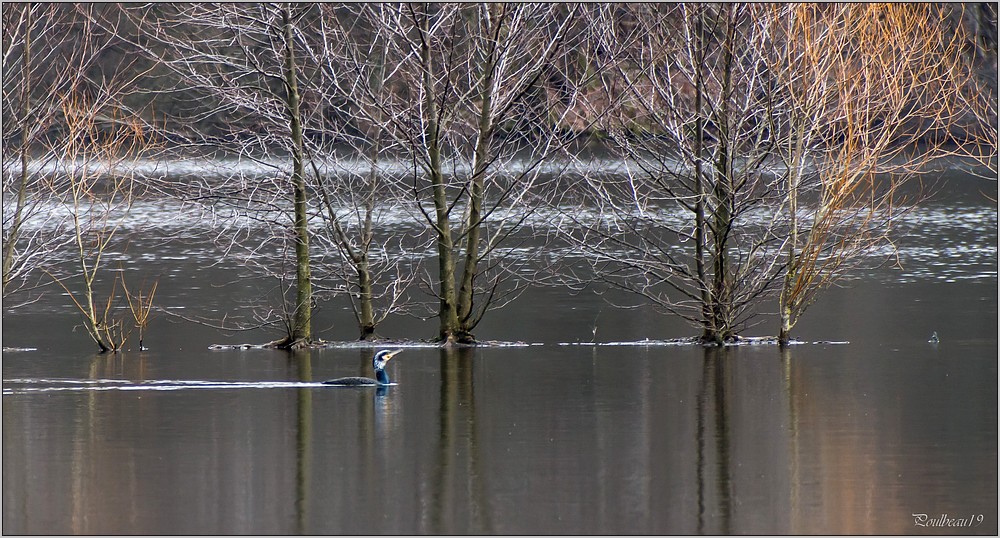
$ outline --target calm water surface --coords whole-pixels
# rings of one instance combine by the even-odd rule
[[[332,349],[293,354],[267,350],[208,351],[212,342],[264,341],[270,333],[221,334],[205,327],[156,318],[146,340],[151,351],[94,356],[75,318],[58,295],[4,314],[3,344],[39,350],[3,353],[3,530],[4,534],[293,533],[344,534],[480,533],[637,534],[997,534],[997,206],[970,189],[932,200],[914,214],[900,243],[904,268],[873,271],[823,295],[795,332],[803,339],[851,342],[794,346],[784,354],[769,345],[722,350],[657,345],[593,346],[588,343],[683,337],[692,330],[651,310],[613,310],[600,297],[554,289],[533,290],[483,323],[480,337],[529,342],[532,346],[466,350],[408,349],[388,366],[396,385],[384,390],[322,387],[314,381],[369,372],[371,349]],[[157,301],[168,308],[200,304],[207,313],[255,290],[251,281],[240,290],[210,285],[231,281],[231,267],[206,267],[207,245],[164,246],[136,262],[163,267]],[[406,318],[387,322],[385,334],[425,338],[434,326]],[[327,339],[350,339],[346,314],[339,305],[326,308]],[[970,519],[974,526],[944,528],[915,526],[915,515]],[[926,342],[936,330],[942,342]]]

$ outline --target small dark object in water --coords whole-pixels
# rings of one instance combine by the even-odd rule
[[[349,377],[344,377],[323,381],[322,384],[338,386],[382,386],[391,384],[390,380],[384,369],[388,361],[403,350],[399,349],[397,350],[382,350],[375,354],[372,364],[375,372],[376,378],[360,377],[355,376]]]
[[[938,335],[935,330],[932,335],[928,342],[934,344],[938,344],[940,341]]]

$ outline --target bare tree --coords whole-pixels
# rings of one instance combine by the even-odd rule
[[[568,48],[577,9],[565,6],[492,4],[390,5],[359,5],[351,18],[351,28],[341,32],[354,52],[348,70],[368,74],[371,65],[388,66],[389,76],[385,79],[360,76],[341,92],[367,121],[388,133],[400,149],[400,155],[413,162],[410,197],[435,241],[438,270],[432,289],[438,300],[439,339],[446,343],[473,341],[473,331],[488,310],[513,298],[520,287],[507,285],[511,274],[503,269],[511,259],[503,246],[531,213],[530,197],[544,177],[541,165],[563,148],[566,140],[556,128],[564,118],[551,117],[550,97],[573,101],[574,83],[567,83],[562,94],[549,91],[555,65]],[[376,42],[386,47],[382,58],[376,59],[367,53]]]
[[[102,352],[121,349],[130,331],[119,303],[118,284],[124,285],[124,276],[116,273],[106,300],[98,300],[96,288],[105,274],[103,263],[117,245],[116,234],[129,209],[134,193],[132,163],[139,154],[154,147],[138,115],[122,104],[129,88],[146,73],[128,61],[112,62],[103,57],[113,45],[113,39],[101,33],[93,21],[93,6],[18,4],[3,5],[4,34],[3,83],[5,137],[3,147],[4,237],[3,272],[4,295],[54,282],[63,288],[83,315],[85,329]],[[149,296],[136,303],[148,314],[153,302]],[[27,279],[34,273],[46,273],[51,279],[32,282]]]
[[[304,116],[300,86],[302,71],[297,54],[299,23],[311,7],[288,4],[208,4],[186,5],[143,6],[129,11],[134,27],[141,32],[133,41],[148,57],[157,58],[175,82],[166,84],[168,89],[205,97],[216,105],[214,111],[195,105],[190,108],[208,117],[172,117],[165,120],[172,125],[187,125],[188,143],[205,149],[215,147],[252,164],[249,171],[240,165],[233,173],[188,186],[189,198],[213,206],[213,211],[230,210],[235,218],[225,222],[236,229],[223,229],[230,254],[241,247],[246,263],[278,278],[283,302],[278,321],[284,323],[286,336],[273,344],[280,347],[303,346],[312,340],[313,301],[310,246],[310,197],[307,182]],[[195,121],[213,126],[219,137],[193,127]],[[256,223],[268,230],[263,237],[244,227]],[[265,315],[265,322],[276,321]]]
[[[608,59],[603,80],[604,99],[592,101],[613,111],[603,125],[614,148],[624,160],[625,170],[589,177],[592,199],[584,203],[597,211],[584,219],[567,213],[576,244],[588,252],[598,281],[635,293],[667,311],[679,315],[701,329],[700,340],[717,344],[731,339],[757,315],[756,302],[774,287],[776,241],[765,232],[773,224],[762,207],[770,192],[766,166],[773,142],[768,136],[768,100],[765,95],[765,65],[756,50],[767,40],[767,28],[758,23],[754,7],[743,5],[606,5],[592,25],[597,45]]]
[[[941,7],[924,4],[901,5],[852,4],[827,6],[792,4],[773,7],[766,17],[771,20],[775,34],[769,71],[777,75],[772,91],[777,103],[769,119],[778,143],[773,148],[785,171],[779,178],[787,224],[783,232],[785,268],[780,298],[780,344],[789,344],[791,330],[819,291],[837,281],[879,249],[893,247],[889,233],[893,222],[913,204],[901,198],[899,188],[904,181],[928,169],[928,164],[941,157],[974,153],[972,148],[996,147],[995,130],[984,124],[955,128],[971,111],[977,119],[989,116],[978,98],[967,99],[976,86],[967,66],[961,62],[960,35],[945,30],[946,17]]]
[[[41,278],[44,272],[62,279],[76,276],[65,263],[66,248],[73,245],[72,223],[67,212],[60,210],[66,199],[72,198],[73,183],[66,178],[67,157],[90,155],[106,143],[113,145],[114,131],[136,129],[142,114],[129,109],[124,102],[136,80],[147,73],[128,58],[114,58],[115,38],[94,23],[95,12],[102,8],[89,5],[55,4],[3,4],[3,105],[4,127],[3,150],[3,290],[5,298],[17,291],[27,291],[52,283],[51,279]],[[33,300],[28,295],[15,303],[4,301],[7,308]],[[143,142],[143,150],[151,146]]]
[[[600,281],[638,294],[702,328],[701,341],[719,343],[729,339],[760,313],[761,299],[778,294],[780,306],[780,343],[788,343],[790,330],[817,293],[891,243],[888,228],[907,206],[901,204],[898,186],[935,158],[986,148],[985,155],[995,155],[995,130],[981,122],[996,108],[977,97],[976,86],[955,51],[962,38],[942,27],[947,17],[935,6],[701,4],[606,6],[592,25],[599,48],[607,54],[611,76],[604,77],[603,98],[590,101],[613,111],[605,125],[613,146],[625,160],[624,172],[588,177],[592,197],[568,219],[579,232],[574,243],[587,252]]]
[[[398,179],[380,168],[379,155],[392,147],[392,139],[351,110],[353,80],[361,75],[385,77],[385,72],[345,70],[347,52],[339,37],[344,31],[344,8],[325,5],[264,4],[202,4],[143,7],[131,10],[133,25],[142,32],[135,44],[170,70],[168,79],[181,79],[180,84],[160,84],[188,95],[202,96],[215,105],[212,110],[197,102],[190,107],[198,114],[168,118],[191,143],[202,150],[214,147],[253,165],[194,185],[188,198],[210,206],[214,214],[234,217],[216,221],[223,225],[218,236],[228,253],[260,271],[278,278],[283,308],[257,313],[259,323],[283,323],[288,335],[272,345],[297,347],[313,340],[312,319],[315,299],[346,294],[354,307],[361,339],[373,337],[377,323],[393,312],[405,310],[404,292],[412,278],[407,267],[389,253],[406,239],[395,233],[378,236],[380,221],[399,197]]]
[[[375,338],[377,325],[391,314],[409,312],[412,305],[405,296],[418,273],[416,260],[407,260],[403,254],[408,250],[422,251],[426,244],[398,229],[389,231],[385,221],[397,214],[406,192],[403,176],[385,156],[398,154],[396,142],[382,127],[386,120],[378,110],[361,111],[351,89],[363,84],[380,94],[391,82],[386,61],[389,45],[383,32],[354,17],[350,7],[324,3],[304,36],[303,57],[311,68],[306,82],[308,95],[315,102],[312,106],[323,112],[314,116],[310,125],[316,136],[308,144],[308,158],[315,180],[320,216],[325,225],[316,230],[315,237],[326,249],[339,253],[328,262],[326,257],[315,266],[319,272],[342,289],[350,299],[361,339]],[[351,47],[360,32],[365,34],[369,48],[360,51]]]
[[[52,196],[62,205],[69,217],[68,235],[74,243],[74,261],[77,265],[81,282],[79,291],[72,289],[65,279],[52,275],[84,316],[84,327],[101,352],[121,351],[131,331],[121,313],[117,288],[122,277],[116,274],[111,290],[104,301],[97,301],[95,286],[122,222],[128,213],[135,195],[134,172],[130,162],[139,155],[147,143],[141,124],[123,118],[109,126],[102,126],[101,118],[110,111],[102,106],[108,104],[75,97],[66,100],[62,106],[61,122],[66,130],[66,142],[54,173]]]

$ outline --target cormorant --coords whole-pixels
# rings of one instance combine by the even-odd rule
[[[391,384],[390,380],[384,369],[388,361],[403,350],[399,349],[397,350],[382,350],[376,353],[373,359],[372,363],[376,378],[360,377],[355,376],[349,377],[344,377],[323,381],[321,384],[341,386],[383,386]]]

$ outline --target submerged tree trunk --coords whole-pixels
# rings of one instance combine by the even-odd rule
[[[781,291],[779,297],[779,345],[783,347],[788,345],[791,339],[790,334],[794,324],[794,311],[791,303],[793,295],[793,287],[797,277],[796,263],[797,225],[797,219],[792,217],[787,246],[788,266],[784,276]],[[791,186],[789,196],[789,203],[790,211],[794,215],[796,204],[795,186]]]
[[[475,316],[473,303],[474,289],[474,279],[478,272],[479,252],[481,234],[482,208],[484,189],[484,178],[488,164],[490,145],[493,133],[493,100],[496,89],[496,75],[497,47],[500,40],[498,34],[503,24],[498,13],[487,19],[494,23],[488,27],[486,36],[487,50],[482,61],[482,80],[480,88],[480,104],[478,130],[474,155],[468,207],[465,225],[467,231],[464,264],[458,302],[458,315],[460,322],[460,336],[464,341],[473,339],[471,332],[478,322]],[[492,5],[488,9],[492,10],[496,6]]]
[[[716,344],[721,344],[728,338],[732,337],[734,332],[730,324],[727,309],[732,302],[731,293],[731,285],[729,277],[730,263],[728,249],[728,236],[731,225],[732,211],[731,191],[728,187],[726,174],[717,169],[713,194],[716,205],[711,225],[713,240],[713,258],[712,309],[712,324]],[[725,168],[725,163],[718,163],[718,169]]]
[[[443,342],[452,343],[460,339],[460,328],[457,310],[455,284],[455,268],[450,218],[444,182],[440,168],[440,148],[431,148],[432,178],[436,218],[438,259],[439,265],[439,291],[440,301],[439,318],[440,322],[439,339]]]
[[[737,143],[730,139],[733,135],[730,128],[731,115],[730,102],[733,91],[733,72],[735,68],[736,23],[733,19],[732,6],[727,4],[724,12],[726,33],[722,51],[722,82],[717,110],[712,110],[712,122],[718,130],[712,170],[712,188],[710,198],[712,202],[711,220],[705,224],[711,234],[712,278],[709,302],[706,308],[711,316],[707,324],[709,329],[702,338],[704,342],[720,345],[735,335],[730,312],[733,302],[733,284],[730,272],[729,240],[732,228],[734,205],[732,179],[734,174],[732,159],[733,148]],[[699,16],[699,28],[704,24]]]
[[[734,335],[729,313],[732,303],[732,285],[729,273],[730,269],[729,238],[732,227],[734,201],[731,183],[733,175],[731,154],[733,145],[731,138],[733,134],[730,129],[730,97],[733,92],[734,53],[736,24],[733,18],[732,5],[726,5],[725,13],[726,23],[726,39],[723,48],[723,79],[721,101],[721,109],[716,123],[719,129],[719,143],[715,160],[713,195],[715,205],[712,225],[714,263],[713,268],[713,323],[716,330],[716,343],[720,344]]]
[[[781,304],[780,321],[780,326],[778,340],[779,347],[784,348],[791,344],[791,330],[793,326],[791,322],[791,309],[788,305]]]
[[[379,171],[377,165],[382,146],[379,135],[375,135],[371,149],[370,160],[371,164],[364,207],[365,212],[361,232],[361,241],[360,250],[355,261],[356,272],[358,277],[359,299],[358,315],[359,333],[359,340],[367,340],[374,337],[376,324],[373,300],[373,278],[369,254],[373,238],[373,213],[375,209],[375,199],[378,194],[379,182]],[[373,84],[380,90],[385,80],[385,63],[383,57],[378,63],[378,69],[373,77]]]
[[[704,165],[705,119],[703,110],[704,90],[704,78],[706,47],[704,36],[704,13],[700,12],[696,22],[697,55],[695,69],[695,103],[694,178],[696,201],[694,209],[695,227],[695,256],[696,274],[701,301],[703,333],[701,338],[704,343],[717,341],[717,335],[712,319],[712,304],[706,268],[706,216],[705,205],[706,197],[704,177]]]
[[[455,267],[449,205],[442,167],[439,125],[439,110],[434,91],[435,75],[429,39],[429,15],[424,13],[419,30],[422,34],[421,45],[421,59],[423,71],[425,130],[424,134],[426,142],[435,213],[435,225],[439,270],[439,339],[445,343],[454,343],[461,338],[457,306],[455,284]]]
[[[372,302],[372,282],[367,248],[361,254],[361,258],[357,264],[357,270],[359,293],[359,322],[360,340],[366,340],[374,336],[375,330],[374,312]]]
[[[296,267],[296,298],[288,344],[293,346],[308,342],[312,338],[311,325],[312,288],[311,283],[307,198],[304,169],[304,158],[300,103],[297,81],[297,68],[294,51],[290,5],[286,4],[282,12],[284,39],[286,48],[284,77],[287,95],[286,102],[291,134],[293,167],[292,176],[294,203],[294,222],[293,227],[295,239]]]
[[[789,222],[789,228],[786,240],[786,250],[787,264],[779,297],[779,346],[784,347],[790,343],[791,338],[790,333],[795,323],[792,302],[795,296],[794,287],[798,277],[798,260],[797,256],[799,245],[798,194],[801,170],[797,165],[789,168],[787,202]],[[793,129],[797,135],[790,138],[792,162],[801,163],[803,159],[804,146],[801,121],[796,121],[798,115],[793,112]]]

